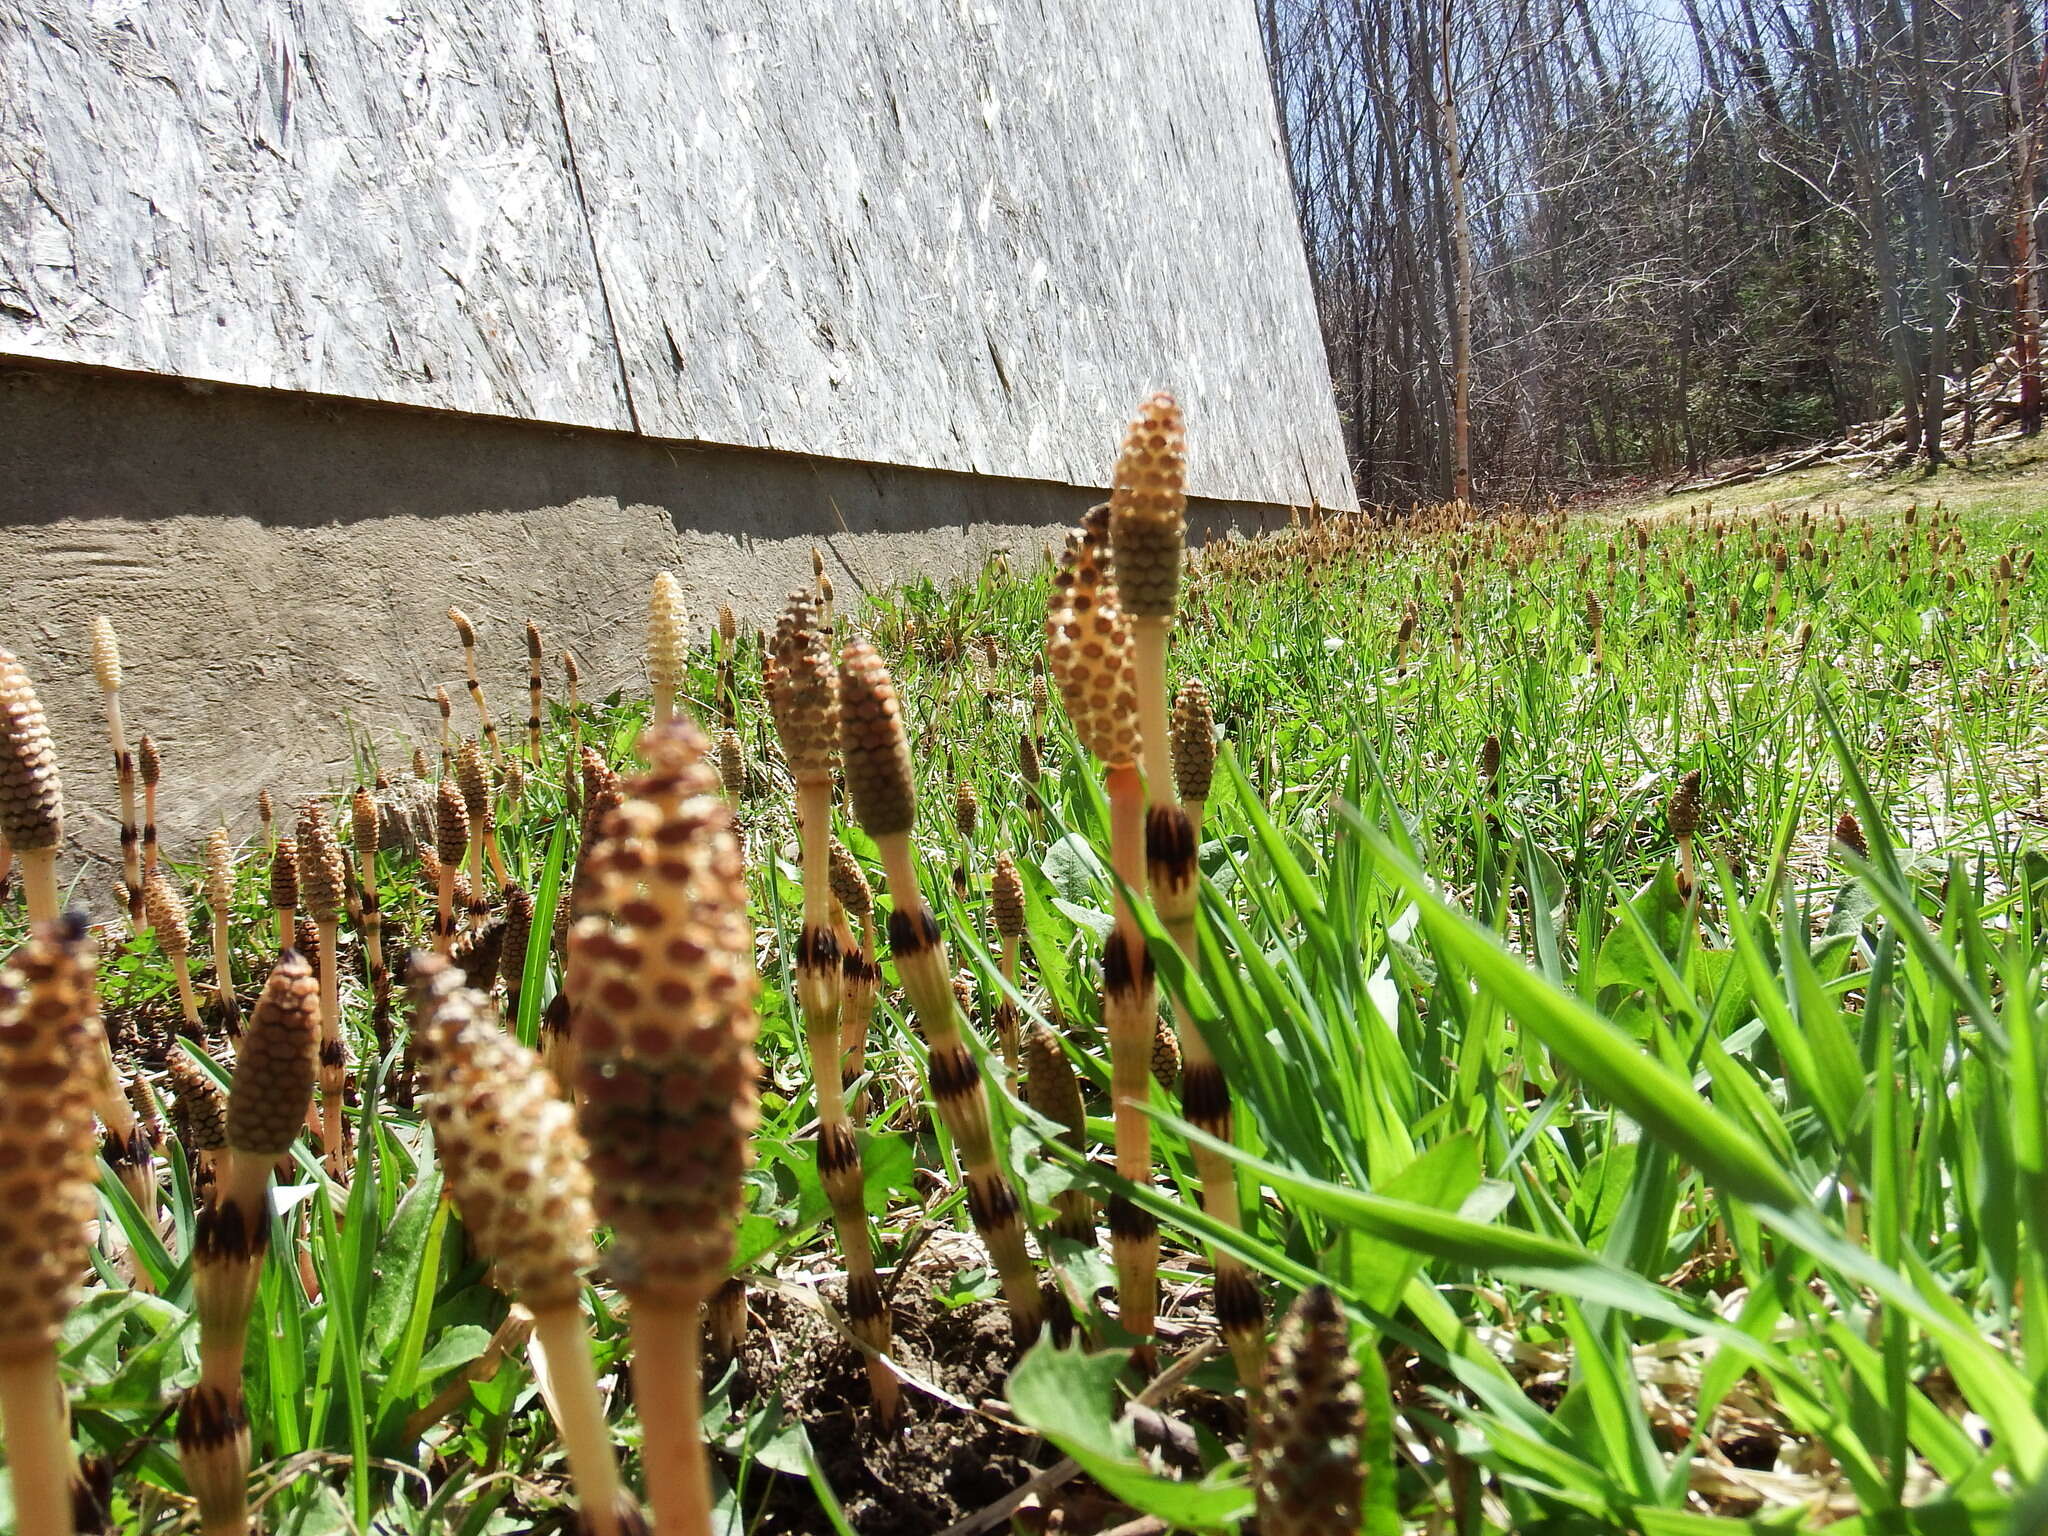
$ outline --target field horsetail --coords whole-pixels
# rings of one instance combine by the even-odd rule
[[[1046,570],[1008,549],[953,587],[869,570],[869,534],[757,544],[796,589],[765,634],[733,566],[624,570],[614,612],[485,587],[435,597],[426,651],[445,605],[528,601],[526,726],[497,747],[477,679],[477,629],[455,608],[476,723],[412,685],[410,726],[363,705],[348,768],[260,755],[189,783],[216,742],[132,717],[111,625],[45,709],[22,658],[0,659],[0,1527],[152,1536],[414,1532],[730,1536],[997,1531],[1352,1536],[1361,1531],[2006,1530],[2048,1458],[2041,1338],[2048,807],[2036,761],[2048,728],[2048,593],[2028,579],[2044,534],[2020,518],[1927,505],[1901,517],[1878,475],[1847,500],[1575,514],[1548,497],[1347,510],[1316,503],[1193,550],[1187,431],[1177,401],[1143,399],[1089,511]],[[50,722],[136,753],[89,805],[67,804]],[[1983,433],[2020,435],[2016,355],[1978,401]],[[687,633],[685,590],[718,616]]]
[[[891,1324],[870,1247],[860,1152],[846,1106],[841,1067],[844,975],[839,934],[832,920],[832,833],[833,774],[839,756],[840,702],[837,674],[822,616],[807,592],[793,592],[773,638],[776,672],[768,701],[785,760],[796,786],[803,898],[796,970],[799,1002],[811,1061],[819,1121],[818,1165],[847,1267],[847,1314],[854,1333],[870,1351],[868,1373],[876,1412],[885,1422],[895,1414],[900,1389],[886,1363],[874,1357],[889,1349]]]
[[[645,1432],[644,1473],[657,1529],[680,1536],[709,1536],[713,1499],[700,1423],[698,1314],[730,1269],[757,1111],[754,943],[739,845],[701,730],[680,718],[647,731],[639,745],[649,769],[619,786],[621,798],[597,826],[572,931],[566,985],[575,1003],[577,1117],[589,1146],[597,1212],[614,1229],[608,1262],[631,1306],[634,1377]]]

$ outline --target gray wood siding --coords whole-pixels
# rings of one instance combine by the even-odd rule
[[[1174,387],[1190,409],[1197,493],[1259,502],[1353,502],[1249,0],[440,0],[424,7],[395,0],[0,0],[0,352],[674,438],[1085,485],[1102,483],[1120,423],[1146,389]]]

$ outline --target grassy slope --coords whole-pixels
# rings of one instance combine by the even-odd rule
[[[1710,503],[1717,513],[1761,511],[1775,504],[1790,511],[1809,506],[1838,507],[1848,515],[1903,511],[1911,503],[1930,506],[1937,501],[1969,517],[1998,518],[2036,513],[2048,500],[2048,439],[2029,444],[2002,445],[1952,464],[1931,475],[1919,470],[1874,476],[1850,466],[1821,467],[1760,479],[1709,493],[1634,496],[1604,503],[1601,510],[1612,514],[1653,516],[1682,513],[1688,508]]]

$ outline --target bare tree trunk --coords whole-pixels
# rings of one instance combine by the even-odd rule
[[[1910,27],[1913,72],[1911,94],[1920,183],[1920,216],[1923,228],[1922,253],[1928,338],[1925,369],[1925,402],[1922,409],[1923,457],[1930,470],[1944,463],[1943,430],[1946,413],[1945,390],[1949,332],[1948,243],[1943,178],[1934,120],[1932,67],[1928,57],[1927,0],[1912,0]]]
[[[1444,0],[1440,13],[1441,109],[1442,131],[1449,190],[1452,237],[1455,255],[1451,297],[1453,397],[1452,418],[1453,450],[1453,498],[1470,502],[1472,492],[1470,429],[1471,323],[1473,291],[1473,260],[1463,150],[1461,145],[1452,26],[1455,0]]]
[[[2004,10],[2009,96],[2015,146],[2011,260],[2014,312],[2014,346],[2018,378],[2020,422],[2024,436],[2036,435],[2041,427],[2040,316],[2034,285],[2034,222],[2037,140],[2033,106],[2027,91],[2027,74],[2018,0],[2008,0]],[[2042,68],[2048,68],[2048,55],[2043,55]]]

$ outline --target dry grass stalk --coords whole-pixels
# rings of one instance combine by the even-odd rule
[[[339,841],[323,806],[311,802],[302,810],[297,828],[300,896],[317,931],[320,1010],[320,1140],[330,1175],[340,1179],[345,1170],[345,1116],[346,1060],[341,1029],[338,944],[345,877]]]
[[[749,1318],[746,1284],[741,1276],[730,1276],[711,1296],[704,1308],[705,1338],[713,1358],[721,1361],[733,1359],[743,1346]]]
[[[599,1214],[614,1227],[610,1266],[629,1299],[648,1491],[658,1527],[669,1536],[707,1536],[712,1526],[708,1466],[700,1428],[698,1310],[729,1272],[757,1112],[755,976],[744,864],[701,732],[686,720],[645,733],[639,745],[650,769],[623,787],[581,869],[567,985],[576,1009],[579,1120],[590,1149]]]
[[[210,911],[215,993],[223,1015],[224,1027],[231,1040],[241,1034],[241,1020],[233,985],[231,931],[233,891],[233,851],[227,830],[223,825],[209,834],[204,853],[205,893]]]
[[[76,1302],[79,1278],[88,1270],[89,1228],[97,1212],[93,1104],[88,1085],[101,1049],[93,989],[94,953],[85,919],[75,914],[35,926],[29,942],[0,975],[0,1405],[18,1536],[69,1536],[74,1529],[75,1462],[56,1348],[60,1330]]]
[[[596,1262],[592,1189],[582,1138],[538,1057],[502,1030],[485,994],[464,986],[458,969],[440,956],[417,954],[411,967],[420,1068],[437,1149],[452,1197],[476,1246],[494,1264],[496,1277],[530,1310],[546,1363],[550,1407],[554,1410],[587,1529],[595,1536],[616,1536],[641,1527],[618,1475],[581,1309],[581,1273]]]
[[[485,699],[476,661],[476,636],[473,624],[461,610],[451,606],[446,615],[456,629],[464,654],[466,685],[479,717],[480,729],[493,761],[498,760],[502,755],[499,738]]]
[[[997,1271],[1019,1344],[1035,1340],[1045,1316],[1042,1299],[1026,1245],[1020,1203],[995,1157],[987,1096],[975,1061],[963,1038],[946,946],[922,893],[910,840],[915,818],[915,795],[910,753],[894,685],[878,653],[866,641],[853,641],[842,652],[839,675],[844,779],[857,820],[877,845],[895,905],[889,919],[889,945],[914,1014],[928,1046],[928,1069],[935,1108],[955,1141],[966,1173],[969,1212]]]
[[[1317,1285],[1304,1292],[1278,1326],[1264,1378],[1262,1402],[1254,1416],[1251,1433],[1252,1485],[1261,1536],[1354,1536],[1360,1528],[1364,1488],[1362,1398],[1344,1319],[1328,1287]]]
[[[116,768],[121,806],[120,838],[124,884],[128,893],[126,908],[131,926],[139,933],[146,922],[138,817],[136,763],[126,741],[120,692],[123,685],[123,670],[117,636],[109,618],[101,614],[93,620],[92,659],[96,679],[102,694],[110,741]]]
[[[647,663],[653,698],[653,723],[657,726],[669,723],[675,716],[675,705],[684,670],[686,650],[685,629],[686,618],[680,585],[670,571],[658,571],[651,586],[648,612]]]
[[[813,1069],[819,1118],[819,1171],[833,1211],[835,1229],[848,1272],[847,1315],[854,1335],[877,1355],[888,1352],[893,1327],[874,1264],[864,1198],[865,1174],[846,1104],[840,1061],[844,963],[832,914],[832,834],[833,772],[840,748],[840,698],[831,647],[819,613],[806,592],[793,592],[775,633],[776,684],[768,699],[781,745],[796,787],[803,888],[802,918],[797,965],[799,1000]],[[894,1417],[900,1393],[894,1373],[871,1355],[866,1366],[877,1415],[886,1422]]]
[[[1103,766],[1110,814],[1112,868],[1130,891],[1146,889],[1145,785],[1139,764],[1142,748],[1132,642],[1114,584],[1106,571],[1110,512],[1099,506],[1070,537],[1053,585],[1046,626],[1048,667],[1081,743]],[[1153,965],[1128,900],[1121,888],[1114,895],[1115,927],[1104,949],[1102,1015],[1110,1049],[1117,1172],[1132,1183],[1148,1186],[1151,1176],[1150,1121],[1141,1107],[1150,1100],[1151,1058],[1157,1031]],[[1120,1322],[1128,1333],[1148,1342],[1154,1330],[1158,1241],[1156,1219],[1126,1197],[1112,1200],[1108,1213],[1118,1284]],[[1140,1345],[1140,1363],[1148,1367],[1153,1357],[1149,1342]]]

